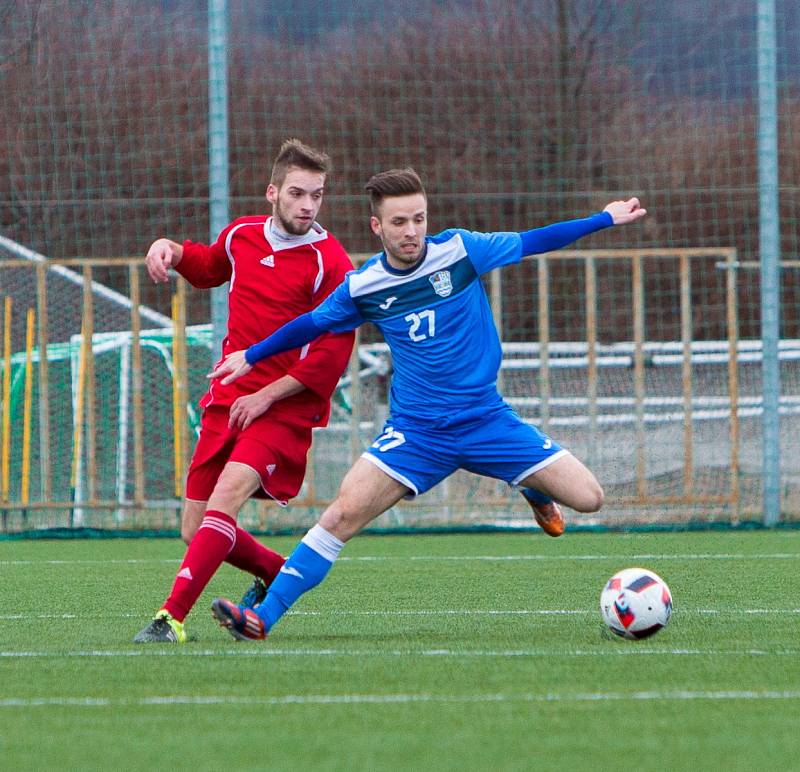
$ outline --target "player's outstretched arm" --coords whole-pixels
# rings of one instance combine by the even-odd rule
[[[612,216],[614,226],[632,223],[641,219],[647,214],[646,209],[642,208],[638,198],[633,197],[625,201],[620,200],[609,203],[603,210]]]
[[[248,372],[256,362],[294,348],[298,348],[312,341],[326,331],[315,323],[310,312],[300,316],[284,325],[267,338],[251,346],[247,349],[233,352],[213,371],[207,377],[213,379],[222,379],[223,384],[230,383]]]
[[[638,198],[632,198],[626,201],[615,201],[608,204],[602,211],[585,218],[560,222],[532,230],[520,233],[523,256],[543,253],[560,249],[590,234],[608,227],[635,222],[646,215],[646,210],[641,207]]]
[[[183,256],[183,249],[182,245],[165,238],[159,238],[151,245],[145,259],[146,268],[151,279],[156,283],[163,283],[168,281],[168,270],[177,266]]]

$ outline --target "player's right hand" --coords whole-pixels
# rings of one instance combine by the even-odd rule
[[[237,426],[242,430],[247,429],[255,419],[266,412],[271,406],[273,402],[268,393],[268,386],[266,388],[252,394],[242,396],[235,400],[231,407],[229,415],[229,428],[233,429]]]
[[[146,268],[151,279],[156,283],[163,283],[168,281],[168,269],[176,266],[182,256],[182,247],[166,238],[162,238],[154,241],[149,250],[145,259]]]
[[[252,368],[245,358],[245,350],[239,350],[230,353],[220,365],[207,376],[210,379],[222,379],[221,383],[224,385],[231,383],[239,377],[249,372]]]

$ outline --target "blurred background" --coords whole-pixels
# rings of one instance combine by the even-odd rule
[[[576,245],[577,253],[526,262],[486,281],[507,353],[500,386],[517,409],[591,464],[610,495],[605,514],[587,524],[762,520],[765,496],[777,497],[782,520],[800,520],[797,398],[800,348],[797,246],[800,96],[800,5],[794,2],[652,0],[407,0],[403,3],[285,0],[262,2],[13,0],[0,4],[0,91],[5,109],[0,131],[0,302],[4,302],[3,481],[0,500],[6,530],[68,526],[173,528],[197,421],[196,407],[213,353],[212,293],[153,286],[140,267],[148,246],[157,236],[208,241],[232,218],[267,211],[264,196],[273,157],[284,139],[295,136],[328,152],[335,162],[320,220],[358,260],[379,247],[368,227],[364,182],[378,170],[411,164],[422,174],[429,192],[431,233],[455,226],[478,230],[521,230],[598,211],[611,199],[637,195],[650,213],[640,226],[600,233]],[[317,434],[309,479],[298,504],[285,510],[254,505],[246,517],[260,529],[302,527],[330,497],[352,458],[380,430],[391,363],[374,329],[361,330],[361,354],[337,397],[332,427]],[[458,475],[446,485],[378,521],[384,527],[511,525],[527,522],[522,499],[496,483]],[[778,318],[777,380],[764,384],[762,274],[763,181],[759,169],[759,55],[773,57],[776,118],[775,254],[785,263],[770,306]],[[774,477],[764,482],[764,393],[775,400]],[[775,11],[773,46],[757,35],[759,10]]]

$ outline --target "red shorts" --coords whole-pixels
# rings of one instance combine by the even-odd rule
[[[204,410],[201,421],[201,430],[187,474],[186,499],[198,501],[208,500],[226,463],[232,462],[245,465],[255,470],[261,480],[261,488],[254,493],[253,497],[274,499],[283,504],[298,494],[304,478],[308,451],[312,438],[311,428],[294,426],[270,417],[269,412],[259,417],[245,430],[228,428],[229,412],[228,406],[210,406]]]

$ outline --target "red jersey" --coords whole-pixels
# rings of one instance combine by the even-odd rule
[[[341,283],[352,265],[342,245],[316,223],[305,236],[288,236],[273,229],[271,216],[240,217],[224,229],[215,243],[208,245],[187,241],[183,242],[183,255],[175,269],[196,288],[210,288],[230,281],[228,331],[222,345],[223,358],[233,351],[244,349],[270,335],[286,323],[316,307]],[[268,413],[276,418],[284,418],[295,424],[309,426],[326,425],[329,416],[331,396],[348,362],[354,339],[354,333],[324,335],[301,349],[290,350],[257,363],[248,374],[227,385],[215,380],[200,402],[201,406],[218,405],[230,406],[239,396],[250,394],[285,375],[293,376],[306,387],[304,391],[274,403]]]

